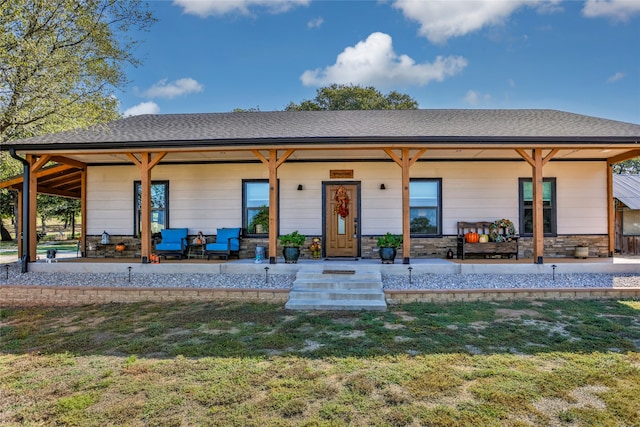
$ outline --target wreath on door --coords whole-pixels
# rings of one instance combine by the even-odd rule
[[[336,205],[333,211],[338,214],[340,217],[345,218],[348,216],[349,212],[348,205],[350,200],[348,196],[347,191],[343,186],[339,186],[336,191],[334,198]]]

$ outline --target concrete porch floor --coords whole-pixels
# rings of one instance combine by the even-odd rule
[[[400,259],[396,259],[396,264],[381,264],[380,259],[336,260],[320,260],[300,259],[297,264],[286,264],[281,257],[276,264],[262,263],[256,264],[253,259],[234,259],[227,261],[215,259],[167,259],[158,264],[142,264],[138,258],[77,258],[73,256],[57,257],[57,262],[48,263],[43,260],[29,264],[29,271],[37,272],[80,273],[99,273],[120,272],[131,267],[133,273],[163,273],[167,274],[192,273],[236,273],[263,274],[268,267],[268,273],[279,274],[294,274],[299,270],[344,270],[379,271],[388,274],[405,274],[410,266],[413,274],[550,274],[555,266],[555,272],[561,274],[589,273],[630,274],[640,274],[640,256],[617,256],[610,258],[589,258],[585,259],[565,258],[545,258],[543,264],[534,264],[532,259],[479,259],[453,260],[431,258],[412,259],[410,264],[402,264]]]

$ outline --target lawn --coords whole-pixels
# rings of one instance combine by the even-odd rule
[[[163,426],[195,425],[256,426],[640,426],[640,302],[581,300],[450,304],[411,304],[391,307],[388,312],[293,312],[271,304],[153,303],[99,305],[69,308],[0,308],[0,425]]]

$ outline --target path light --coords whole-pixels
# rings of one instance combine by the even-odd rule
[[[131,282],[131,275],[132,267],[130,266],[126,268],[128,268],[128,280],[130,284]]]
[[[9,278],[9,264],[5,264],[6,278],[7,281]]]
[[[265,272],[265,284],[268,284],[268,274],[269,268],[268,266],[264,268]]]
[[[557,267],[558,266],[554,264],[554,265],[551,266],[553,271],[552,276],[554,282],[555,280],[555,271]]]
[[[411,267],[408,267],[409,275],[409,284],[412,284],[412,273],[413,267],[409,266]]]

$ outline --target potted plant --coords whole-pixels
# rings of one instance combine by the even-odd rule
[[[388,232],[384,235],[377,238],[377,245],[379,249],[380,258],[383,264],[393,264],[397,253],[397,249],[403,242],[403,237],[399,235],[395,235]]]
[[[577,258],[581,258],[585,259],[588,258],[589,252],[589,248],[587,243],[582,243],[578,245],[577,245],[575,249],[575,257]]]
[[[283,251],[283,255],[285,259],[285,263],[297,263],[300,255],[300,247],[304,246],[306,236],[301,234],[296,230],[291,233],[283,235],[279,237],[280,244],[284,247]]]
[[[268,207],[263,205],[259,209],[257,213],[253,217],[249,225],[249,232],[259,234],[268,233],[269,229],[269,211]]]

